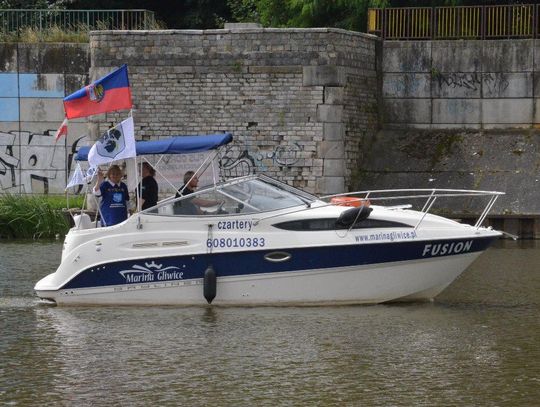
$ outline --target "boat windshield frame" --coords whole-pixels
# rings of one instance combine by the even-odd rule
[[[213,205],[219,208],[207,214],[218,216],[223,216],[267,213],[301,206],[309,208],[313,202],[318,201],[317,197],[299,189],[261,174],[253,174],[242,177],[230,179],[203,187],[189,194],[178,197],[169,197],[159,202],[156,206],[143,210],[140,214],[160,216],[177,216],[182,217],[205,216],[200,214],[175,213],[171,210],[162,210],[168,206],[172,208],[179,203],[197,198],[201,198],[207,194],[213,194],[222,198],[221,205]],[[219,211],[225,201],[238,205],[246,209],[237,212]],[[255,189],[265,192],[265,194],[255,194]],[[242,191],[241,187],[247,187],[251,192]],[[236,186],[241,188],[233,190]],[[258,198],[257,202],[252,198]]]

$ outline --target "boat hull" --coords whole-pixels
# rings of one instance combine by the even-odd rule
[[[83,270],[59,289],[46,290],[47,282],[42,280],[36,287],[37,296],[53,300],[59,304],[194,305],[202,305],[208,303],[204,297],[204,271],[211,264],[217,273],[216,296],[212,303],[216,305],[312,305],[335,304],[369,304],[393,301],[429,300],[436,296],[467,268],[496,237],[491,236],[477,239],[459,239],[438,243],[439,252],[432,251],[433,243],[424,242],[338,247],[314,248],[292,251],[254,251],[247,253],[222,253],[129,260],[114,263],[97,265]],[[290,261],[267,262],[268,255],[277,253],[291,255]],[[441,254],[440,249],[445,246],[458,248],[458,252]]]

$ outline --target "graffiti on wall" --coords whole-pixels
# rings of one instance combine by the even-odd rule
[[[298,143],[294,143],[286,145],[280,145],[271,149],[266,149],[258,148],[237,143],[234,143],[227,146],[220,158],[220,166],[225,178],[231,178],[268,171],[273,167],[287,167],[302,166],[301,152],[304,150]]]
[[[22,131],[11,131],[9,132],[0,132],[0,193],[12,193],[59,194],[64,192],[68,177],[74,165],[74,157],[80,145],[86,144],[86,135],[77,139],[67,147],[63,142],[55,143],[53,135],[47,134],[40,134]],[[263,148],[250,146],[240,143],[234,143],[227,146],[220,155],[217,164],[221,168],[223,177],[229,178],[304,165],[302,157],[303,147],[297,143],[281,145],[271,148]],[[173,185],[181,185],[183,175],[187,169],[196,169],[203,159],[197,155],[193,155],[193,159],[187,160],[187,156],[181,156],[181,162],[176,162],[174,157],[163,158],[160,167],[160,176],[166,176],[173,181]],[[171,185],[160,183],[166,189],[172,189]],[[71,192],[78,193],[82,192],[80,188]],[[208,182],[212,182],[210,174]]]
[[[63,193],[66,185],[66,181],[77,146],[84,137],[78,139],[67,149],[64,143],[55,143],[53,136],[48,134],[39,134],[23,131],[13,131],[9,132],[0,132],[0,193],[33,193],[38,194]]]
[[[489,94],[497,95],[508,89],[509,83],[504,73],[478,73],[480,72],[464,73],[460,72],[446,73],[435,72],[433,76],[437,81],[440,88],[446,87],[453,88],[463,88],[475,91],[480,89],[483,84]]]

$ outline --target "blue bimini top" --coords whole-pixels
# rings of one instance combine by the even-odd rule
[[[196,153],[216,149],[232,141],[232,136],[229,132],[220,134],[193,136],[175,136],[163,139],[152,141],[136,141],[136,152],[137,156],[141,155],[162,154],[183,154]],[[78,161],[87,161],[89,152],[91,148],[90,146],[81,146],[75,158]]]

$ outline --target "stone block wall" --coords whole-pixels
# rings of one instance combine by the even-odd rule
[[[350,187],[357,163],[358,137],[378,130],[377,109],[378,92],[375,51],[379,40],[369,35],[335,29],[280,29],[244,28],[235,24],[229,29],[219,30],[103,32],[92,32],[90,41],[92,68],[90,73],[95,78],[124,63],[128,64],[134,103],[133,113],[137,138],[152,139],[181,134],[200,134],[227,131],[232,132],[236,140],[226,153],[229,167],[248,162],[250,172],[264,172],[290,184],[321,194],[339,193]],[[112,122],[122,118],[116,113],[96,119],[95,137]]]

